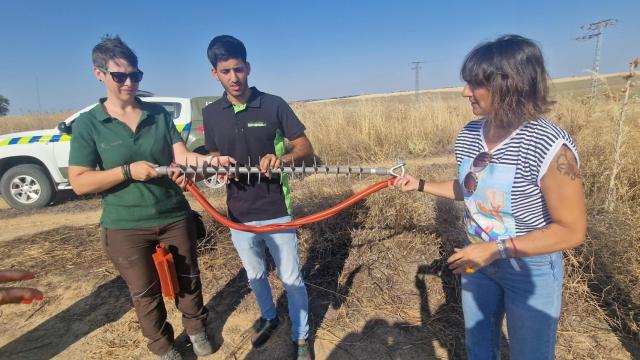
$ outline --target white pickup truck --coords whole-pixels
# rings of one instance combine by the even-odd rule
[[[0,192],[7,204],[14,208],[24,210],[42,207],[52,203],[58,190],[72,189],[67,179],[70,141],[72,135],[73,121],[83,112],[90,110],[95,103],[77,112],[60,123],[57,128],[0,135]],[[202,108],[218,98],[209,96],[196,98],[160,97],[144,97],[142,100],[162,104],[173,116],[175,125],[182,135],[189,149],[196,152],[205,153],[204,144],[204,131],[202,123]]]

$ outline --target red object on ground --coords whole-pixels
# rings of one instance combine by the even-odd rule
[[[175,299],[175,294],[179,293],[179,288],[175,266],[172,254],[164,244],[160,244],[156,246],[156,251],[152,256],[155,265],[159,276],[163,296],[169,299]]]
[[[22,303],[25,304],[31,304],[33,300],[38,301],[42,301],[43,299],[43,295],[36,295],[34,298],[30,299],[23,299]]]
[[[317,213],[293,220],[292,222],[260,226],[252,226],[234,222],[216,210],[206,199],[194,183],[189,183],[187,186],[188,191],[192,193],[195,198],[213,219],[225,226],[237,230],[256,233],[265,233],[297,228],[298,227],[323,220],[333,216],[362,199],[376,192],[391,186],[392,188],[394,177],[386,180],[376,183],[355,194],[344,201],[330,208]]]

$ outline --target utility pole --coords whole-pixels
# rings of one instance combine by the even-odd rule
[[[587,31],[586,35],[576,38],[579,41],[585,41],[596,37],[596,43],[594,59],[592,69],[592,99],[596,97],[597,93],[599,69],[600,65],[602,41],[603,37],[603,29],[607,27],[615,25],[618,21],[617,19],[608,19],[602,20],[593,23],[582,25],[580,29]]]
[[[425,62],[421,61],[414,61],[410,63],[414,66],[411,69],[415,71],[415,91],[416,101],[419,101],[419,71],[422,67],[419,65]]]

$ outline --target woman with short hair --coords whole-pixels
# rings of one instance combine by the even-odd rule
[[[173,347],[174,335],[172,326],[168,323],[159,280],[152,257],[158,243],[166,244],[173,255],[180,291],[175,296],[175,304],[182,314],[182,321],[197,356],[202,356],[214,352],[206,333],[207,310],[204,305],[196,251],[196,232],[189,205],[178,183],[185,185],[181,174],[175,172],[169,177],[160,175],[154,168],[159,165],[169,165],[177,159],[187,159],[191,163],[201,163],[206,157],[188,151],[168,112],[160,105],[143,101],[135,95],[144,73],[138,68],[138,60],[135,54],[119,37],[104,37],[93,49],[94,76],[105,85],[106,95],[94,108],[82,114],[74,121],[69,163],[69,180],[76,194],[103,193],[103,212],[101,217],[102,245],[105,252],[127,284],[143,334],[148,340],[148,349],[162,359],[181,359],[180,353]]]
[[[586,229],[586,214],[582,181],[580,176],[578,155],[572,139],[563,129],[543,117],[553,103],[548,100],[548,78],[541,50],[532,40],[516,35],[506,35],[478,46],[467,55],[460,73],[466,84],[461,95],[469,99],[474,114],[481,117],[468,123],[459,133],[454,147],[459,172],[456,180],[433,182],[407,176],[396,179],[395,186],[404,191],[418,190],[449,199],[463,201],[465,205],[464,221],[469,244],[448,258],[449,268],[461,276],[467,354],[470,359],[500,359],[502,319],[506,316],[510,354],[512,359],[553,359],[562,297],[563,271],[562,251],[580,245],[584,240]]]

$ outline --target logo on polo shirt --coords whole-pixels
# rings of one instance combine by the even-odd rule
[[[122,141],[116,141],[109,144],[107,143],[100,143],[100,147],[103,149],[107,149],[112,147],[117,146],[123,143]]]
[[[258,127],[266,127],[266,122],[249,122],[247,125],[249,128]]]

